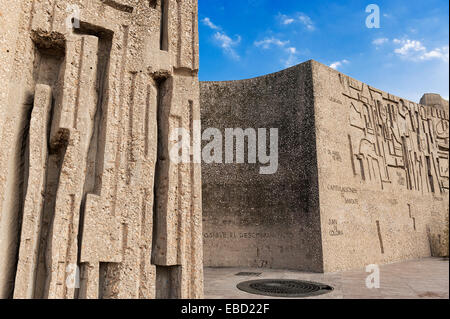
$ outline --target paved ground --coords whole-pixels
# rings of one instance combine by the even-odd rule
[[[243,268],[205,268],[205,299],[250,299],[271,298],[267,297],[254,295],[238,290],[236,286],[239,282],[257,279],[298,279],[324,283],[334,287],[334,291],[328,294],[310,298],[333,298],[340,299],[344,298],[359,299],[380,298],[384,299],[449,298],[449,259],[437,258],[428,258],[424,259],[380,266],[380,289],[366,289],[366,279],[369,274],[362,270],[323,274],[308,273],[292,271]],[[235,276],[240,272],[261,272],[261,276]]]

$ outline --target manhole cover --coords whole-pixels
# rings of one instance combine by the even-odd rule
[[[315,296],[328,293],[332,291],[332,287],[324,284],[312,282],[295,280],[278,280],[269,279],[267,280],[255,280],[238,283],[237,288],[248,293],[267,296],[280,297],[286,297],[290,298],[297,297],[306,297]]]

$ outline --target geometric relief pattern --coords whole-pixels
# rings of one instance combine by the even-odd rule
[[[81,0],[65,1],[49,0],[24,3],[23,23],[19,42],[29,63],[14,66],[16,73],[23,73],[29,85],[15,91],[30,97],[24,106],[30,108],[28,135],[23,137],[23,164],[20,168],[26,178],[19,188],[24,204],[11,214],[21,227],[7,238],[13,248],[9,251],[0,249],[0,266],[4,264],[9,274],[0,277],[0,298],[202,298],[201,192],[200,164],[173,164],[168,159],[168,151],[175,142],[170,139],[170,132],[180,127],[192,132],[194,122],[200,120],[198,97],[198,59],[197,2],[193,0]],[[79,7],[79,26],[67,27],[68,5]],[[0,223],[9,224],[1,207],[6,207],[0,197]]]
[[[354,173],[366,182],[379,184],[381,189],[385,189],[387,184],[424,193],[447,193],[449,188],[449,116],[448,111],[438,106],[426,106],[402,99],[378,90],[344,75],[340,75],[340,80],[346,102],[349,109],[349,120],[351,128],[349,139],[352,164]]]

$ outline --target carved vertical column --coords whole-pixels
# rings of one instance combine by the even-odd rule
[[[189,191],[193,187],[200,191],[199,179],[192,179],[189,164],[178,165],[170,162],[168,151],[175,141],[168,140],[171,132],[181,126],[190,131],[190,100],[198,101],[197,69],[194,62],[199,51],[192,50],[196,40],[196,1],[178,1],[178,12],[176,0],[153,1],[123,0],[26,1],[20,13],[21,35],[14,53],[18,58],[13,70],[23,84],[8,90],[8,101],[18,101],[18,111],[11,118],[13,129],[10,138],[1,127],[2,137],[19,145],[7,156],[0,155],[0,189],[7,189],[0,196],[0,228],[8,230],[0,235],[17,242],[11,251],[0,248],[0,254],[9,261],[0,264],[0,269],[7,268],[9,274],[0,276],[0,288],[6,292],[2,295],[20,298],[109,298],[202,297],[201,281],[196,279],[201,272],[201,264],[189,265],[193,251],[202,249],[193,239],[190,216],[195,215],[200,221],[201,207],[191,208]],[[79,27],[70,26],[70,8],[77,8]],[[158,99],[158,80],[167,79]],[[163,156],[159,168],[155,169],[158,154]],[[180,82],[181,77],[194,85],[186,86]],[[165,144],[158,148],[158,134]],[[197,232],[194,240],[201,240],[201,234]],[[154,203],[155,194],[163,200]],[[9,163],[15,163],[15,168],[11,171]],[[0,105],[2,115],[6,107]],[[158,116],[158,103],[162,113]],[[162,235],[152,239],[154,233]],[[152,252],[156,259],[152,265]],[[166,278],[172,278],[168,286]]]

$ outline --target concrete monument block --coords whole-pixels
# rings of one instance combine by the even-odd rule
[[[324,253],[324,271],[332,271],[430,256],[448,256],[448,199],[449,183],[448,166],[449,132],[448,111],[415,103],[384,92],[342,74],[316,62],[311,62],[313,67],[316,126],[317,159],[319,170],[319,190],[322,230],[322,245]]]
[[[172,164],[167,157],[171,143],[169,131],[179,127],[192,131],[194,121],[199,120],[197,0],[107,0],[27,1],[5,0],[0,3],[0,60],[0,80],[3,86],[0,99],[0,298],[201,298],[203,294],[202,269],[200,164]]]
[[[284,71],[254,79],[229,82],[201,82],[202,128],[279,128],[279,169],[274,175],[260,175],[256,164],[203,164],[203,199],[205,258],[205,265],[223,267],[228,266],[286,268],[322,272],[330,272],[429,256],[448,256],[449,124],[448,105],[439,98],[437,103],[418,104],[381,91],[314,61],[309,61]]]
[[[275,174],[260,175],[260,165],[248,164],[246,152],[244,164],[215,163],[209,164],[204,163],[202,169],[204,241],[204,261],[206,266],[221,267],[232,266],[301,269],[311,271],[322,271],[322,246],[319,204],[319,191],[315,136],[313,82],[311,64],[305,63],[297,67],[258,78],[240,81],[224,82],[201,82],[201,107],[203,129],[218,128],[223,135],[226,128],[266,128],[268,133],[270,128],[278,128],[278,169]],[[266,136],[266,145],[270,139]]]

